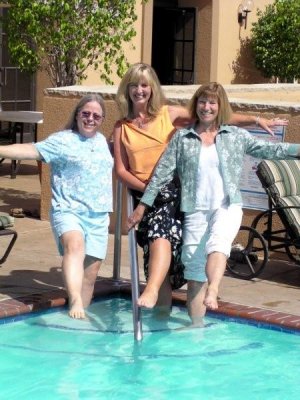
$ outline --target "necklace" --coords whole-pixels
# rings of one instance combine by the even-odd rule
[[[151,118],[149,117],[138,117],[134,119],[133,118],[133,122],[138,128],[143,129],[149,122]]]

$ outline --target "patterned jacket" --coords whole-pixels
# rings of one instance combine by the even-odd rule
[[[221,171],[224,182],[224,189],[231,205],[235,203],[242,204],[242,199],[239,187],[240,176],[242,172],[244,155],[248,154],[254,157],[262,159],[291,159],[300,158],[300,145],[287,143],[273,143],[268,141],[260,140],[256,138],[246,130],[234,126],[222,125],[220,128],[216,137],[216,147],[219,158]],[[176,131],[174,135],[159,162],[141,200],[142,203],[151,206],[162,186],[171,181],[175,173],[178,174],[181,184],[181,211],[186,212],[195,212],[197,173],[201,148],[201,141],[193,126]]]

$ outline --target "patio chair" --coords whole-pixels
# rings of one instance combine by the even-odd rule
[[[283,241],[283,246],[291,259],[299,263],[300,259],[300,160],[264,160],[258,166],[257,171],[257,175],[269,198],[269,217],[268,228],[263,235],[269,244],[272,249],[272,241]],[[272,226],[272,216],[275,212],[277,214],[284,228],[283,232],[277,231],[273,231]],[[282,239],[278,237],[277,233],[281,233]]]
[[[17,233],[15,230],[11,229],[13,227],[14,223],[14,218],[5,213],[0,213],[0,237],[6,236],[10,236],[11,237],[9,243],[5,245],[5,249],[1,258],[0,259],[0,265],[4,263],[9,255],[14,245],[17,238]]]
[[[256,173],[268,196],[268,209],[259,213],[253,220],[250,226],[241,226],[239,232],[232,248],[230,256],[227,262],[227,269],[231,275],[243,279],[251,279],[257,277],[264,269],[268,261],[270,251],[286,253],[291,260],[300,266],[300,160],[265,160],[259,163]]]

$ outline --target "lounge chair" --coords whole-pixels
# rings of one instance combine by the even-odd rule
[[[258,214],[254,219],[250,227],[245,226],[241,226],[237,241],[233,245],[231,254],[228,260],[227,265],[229,273],[237,277],[244,279],[251,279],[258,276],[264,268],[268,260],[269,251],[280,251],[286,253],[291,260],[300,265],[300,160],[264,160],[259,163],[256,173],[259,179],[268,196],[268,209]]]
[[[272,224],[272,214],[277,213],[284,228],[282,234],[284,247],[289,257],[295,262],[300,264],[300,160],[275,160],[277,161],[263,160],[258,166],[257,175],[268,195],[269,199],[270,229]],[[272,245],[271,241],[281,241],[276,235],[276,230],[272,235],[272,230],[264,236],[269,243],[270,248]]]
[[[4,263],[9,255],[14,245],[17,238],[17,233],[15,230],[11,229],[14,225],[14,218],[5,213],[0,213],[0,237],[7,236],[11,236],[11,238],[3,253],[2,257],[0,259],[0,265]]]

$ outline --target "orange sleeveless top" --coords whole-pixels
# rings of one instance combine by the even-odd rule
[[[140,180],[144,182],[149,179],[160,157],[164,151],[173,134],[176,130],[171,121],[169,115],[168,106],[163,106],[160,112],[156,118],[148,123],[146,130],[138,127],[128,121],[122,122],[121,131],[121,139],[126,150],[129,162],[129,171]]]

